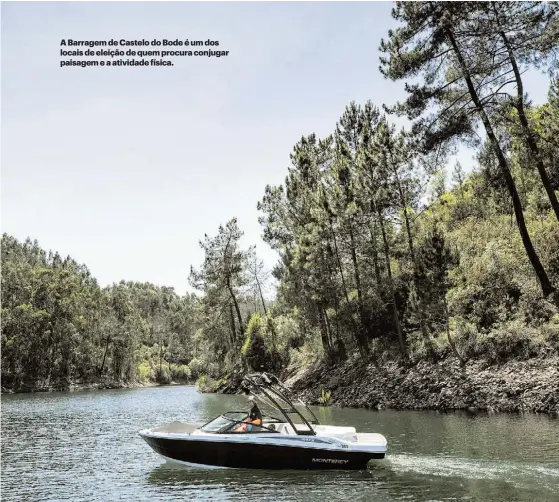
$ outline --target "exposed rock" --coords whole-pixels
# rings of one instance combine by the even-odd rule
[[[489,365],[484,361],[470,361],[462,368],[456,360],[449,358],[433,363],[421,361],[412,366],[393,361],[382,363],[348,363],[332,366],[321,364],[308,368],[289,380],[292,389],[310,404],[317,404],[322,391],[331,391],[331,404],[339,406],[377,408],[452,410],[463,409],[471,411],[508,412],[536,412],[552,414],[559,414],[559,360],[557,356],[519,361],[513,360],[501,365]]]

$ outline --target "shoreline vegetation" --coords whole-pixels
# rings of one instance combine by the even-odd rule
[[[441,358],[436,364],[419,360],[414,366],[393,360],[349,361],[333,365],[318,361],[304,368],[287,368],[279,375],[301,399],[311,405],[362,408],[374,410],[426,410],[443,412],[466,411],[473,413],[537,413],[559,416],[559,357],[548,355],[521,360],[510,360],[496,365],[484,360],[475,361],[462,365],[452,357]],[[137,382],[113,381],[91,382],[60,382],[47,386],[25,386],[17,390],[1,388],[2,394],[123,389],[175,386],[195,386],[199,392],[233,394],[242,392],[239,386],[241,373],[218,380],[203,377],[196,381],[172,381],[164,383],[152,381]]]
[[[133,381],[129,382],[121,381],[98,381],[96,382],[57,382],[47,386],[31,385],[28,386],[24,385],[17,389],[14,389],[1,387],[1,394],[17,394],[40,393],[63,392],[75,392],[91,390],[133,389],[134,388],[155,387],[174,386],[187,385],[194,386],[196,382],[190,382],[180,381],[178,382],[172,381],[168,383],[162,383],[149,381],[145,382]]]
[[[559,41],[559,5],[535,3],[405,2],[394,5],[393,16],[401,25],[380,42],[380,72],[389,80],[406,84],[407,99],[395,104],[349,102],[327,137],[306,134],[293,146],[284,184],[265,187],[256,204],[264,242],[278,254],[278,263],[267,271],[253,246],[241,247],[242,231],[235,216],[199,242],[205,260],[191,270],[189,280],[195,293],[180,295],[172,288],[127,280],[101,288],[85,265],[43,248],[29,237],[23,243],[5,233],[2,238],[2,390],[49,387],[55,382],[169,383],[173,381],[194,381],[201,392],[235,392],[239,375],[248,371],[267,371],[289,377],[295,389],[314,403],[355,406],[557,413],[559,402],[559,81],[556,64]],[[524,73],[537,67],[551,75],[547,101],[537,106],[529,101]],[[454,156],[458,146],[465,146],[476,163],[467,172]],[[394,116],[408,118],[410,128],[399,130],[392,124]],[[274,295],[268,294],[272,278],[275,282]]]

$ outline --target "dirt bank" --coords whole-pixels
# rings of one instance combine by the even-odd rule
[[[498,412],[536,412],[552,414],[559,414],[559,356],[518,361],[512,361],[499,365],[489,365],[482,361],[468,362],[462,369],[455,359],[447,358],[436,363],[423,361],[409,366],[396,362],[370,363],[366,364],[346,363],[329,367],[323,364],[314,365],[286,381],[308,403],[317,404],[322,390],[331,392],[330,404],[351,407],[406,409],[459,410]]]

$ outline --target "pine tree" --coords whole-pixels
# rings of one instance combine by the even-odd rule
[[[502,109],[501,86],[506,84],[499,69],[507,63],[498,57],[500,53],[498,43],[487,44],[480,50],[480,38],[475,34],[485,26],[476,21],[481,6],[476,2],[397,2],[392,16],[405,24],[390,33],[388,42],[382,40],[380,50],[386,55],[381,57],[381,72],[390,79],[397,80],[423,74],[423,84],[405,84],[410,95],[405,101],[393,107],[391,111],[407,115],[409,119],[415,120],[412,131],[421,136],[423,149],[427,151],[436,149],[440,144],[473,138],[477,119],[483,124],[511,198],[517,224],[525,250],[540,284],[543,294],[547,297],[555,291],[535,249],[526,225],[521,201],[507,159],[499,142],[496,132],[499,122],[495,117]],[[429,106],[435,106],[435,112],[425,118]],[[497,81],[491,77],[497,73]]]

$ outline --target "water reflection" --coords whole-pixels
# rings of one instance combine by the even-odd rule
[[[537,415],[471,415],[459,413],[376,411],[317,407],[312,409],[321,422],[339,425],[354,425],[362,432],[381,432],[388,438],[388,459],[372,462],[369,470],[355,472],[341,471],[304,472],[290,471],[212,470],[175,467],[162,461],[136,433],[140,429],[177,420],[196,423],[204,422],[225,411],[247,409],[245,396],[201,395],[190,386],[159,388],[2,396],[1,480],[3,501],[66,500],[102,501],[121,500],[141,501],[164,500],[297,500],[314,501],[361,500],[390,501],[401,500],[546,501],[559,501],[559,420]]]
[[[178,466],[166,462],[152,470],[148,476],[149,483],[168,492],[168,496],[189,496],[200,491],[211,492],[214,499],[241,500],[271,499],[281,501],[298,500],[323,501],[326,495],[329,500],[374,500],[381,501],[404,500],[426,501],[441,500],[473,500],[502,502],[526,500],[557,501],[557,494],[550,491],[546,493],[539,488],[518,487],[504,480],[488,476],[483,479],[475,478],[466,479],[457,475],[449,476],[443,472],[421,473],[408,470],[393,469],[390,465],[372,467],[365,471],[340,471],[320,472],[282,471],[284,472],[238,470],[232,469],[208,470]]]

